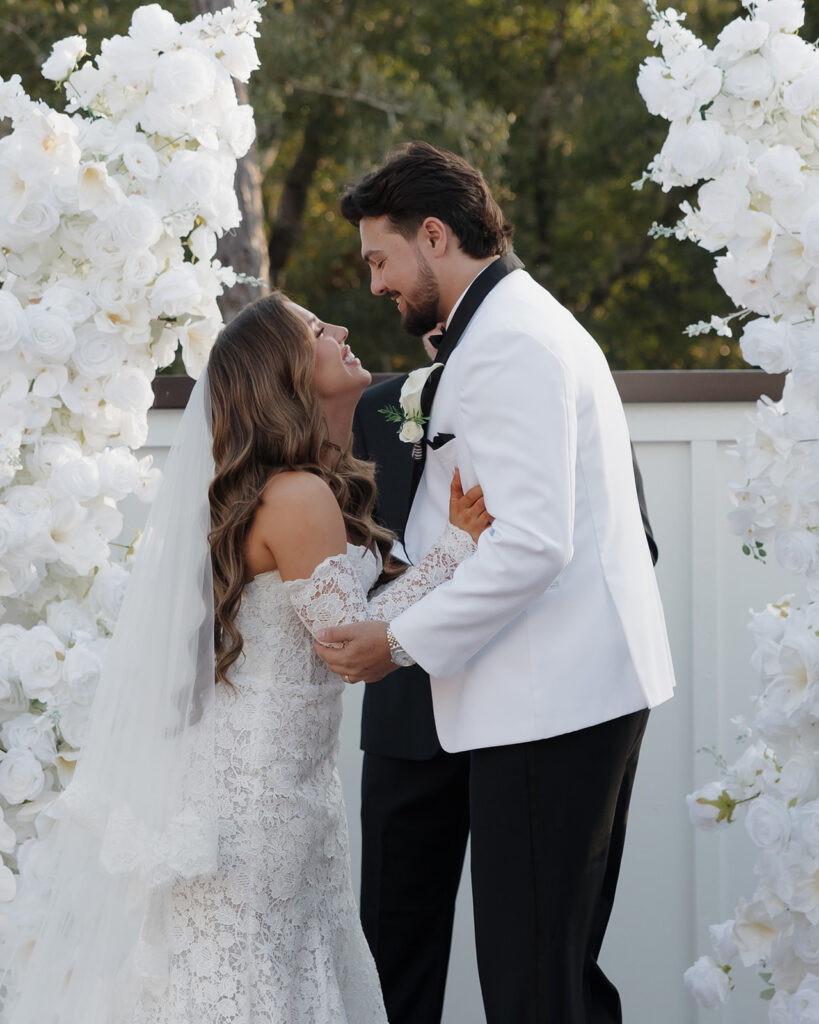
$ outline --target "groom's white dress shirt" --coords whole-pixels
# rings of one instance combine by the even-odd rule
[[[458,466],[465,489],[479,482],[494,523],[480,538],[476,554],[459,567],[453,578],[393,620],[391,627],[400,644],[431,674],[436,728],[444,750],[456,751],[528,741],[582,729],[663,702],[673,695],[674,678],[661,603],[636,496],[628,430],[618,392],[600,347],[569,313],[522,269],[503,278],[486,297],[465,330],[442,375],[427,426],[427,438],[453,433],[455,438],[437,449],[428,446],[425,465],[406,527],[404,544],[413,563],[421,559],[446,527],[452,470]]]

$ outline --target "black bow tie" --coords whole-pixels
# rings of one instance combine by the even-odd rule
[[[436,350],[439,349],[446,335],[446,327],[442,326],[428,336],[427,340]]]

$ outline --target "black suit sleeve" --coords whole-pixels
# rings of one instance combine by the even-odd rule
[[[659,554],[658,549],[648,515],[641,472],[636,457],[636,453],[632,444],[632,457],[635,481],[641,515],[642,522],[652,559],[652,563],[656,566]]]

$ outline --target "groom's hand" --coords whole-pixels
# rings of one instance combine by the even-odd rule
[[[347,682],[371,682],[379,680],[396,668],[392,660],[387,637],[387,622],[365,621],[325,629],[318,632],[315,650],[329,668]],[[328,643],[345,645],[342,647],[326,647]]]

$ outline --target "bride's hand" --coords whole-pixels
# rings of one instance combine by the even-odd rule
[[[486,509],[481,487],[476,485],[464,494],[458,469],[455,469],[451,484],[449,515],[450,522],[471,535],[476,544],[482,532],[493,522],[493,518]]]

